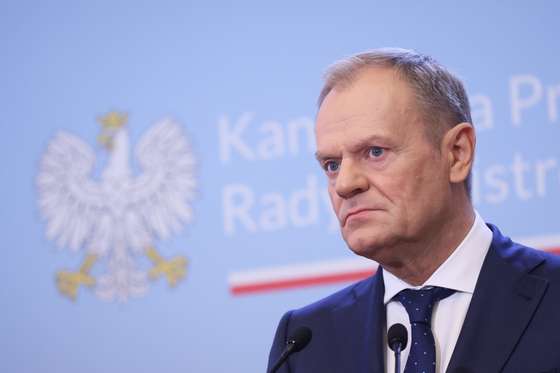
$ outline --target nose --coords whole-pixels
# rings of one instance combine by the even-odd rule
[[[367,176],[362,168],[353,160],[346,159],[341,162],[336,179],[335,188],[336,193],[342,198],[347,199],[352,197],[367,190],[369,185]]]

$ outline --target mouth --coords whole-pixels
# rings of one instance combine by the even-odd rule
[[[379,209],[371,208],[358,208],[360,209],[351,210],[344,215],[342,221],[342,226],[344,226],[347,224],[348,220],[354,217],[359,217],[360,215],[364,215],[370,212],[375,211],[379,211]]]

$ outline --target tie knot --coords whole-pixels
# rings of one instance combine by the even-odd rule
[[[409,289],[403,290],[397,294],[397,298],[407,311],[411,323],[425,323],[429,325],[431,324],[431,318],[434,304],[439,301],[449,296],[455,292],[455,290],[439,287],[431,287],[417,290]]]

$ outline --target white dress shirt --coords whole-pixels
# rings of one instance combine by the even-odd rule
[[[409,337],[407,347],[401,352],[401,371],[404,371],[409,353],[412,336],[408,314],[399,301],[391,299],[403,289],[419,289],[426,286],[437,286],[457,290],[454,294],[438,302],[434,307],[432,318],[432,326],[436,347],[436,372],[445,372],[456,344],[463,323],[470,303],[481,268],[492,239],[492,233],[476,211],[476,216],[473,225],[463,240],[447,259],[431,276],[425,283],[419,286],[412,286],[387,271],[383,271],[385,290],[384,299],[387,319],[386,330],[395,323],[402,323],[407,329]],[[387,346],[386,333],[384,333],[386,350],[385,373],[393,373],[395,369],[395,363],[394,352]]]

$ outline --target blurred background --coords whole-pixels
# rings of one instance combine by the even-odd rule
[[[386,46],[412,48],[431,55],[463,78],[469,92],[479,140],[472,197],[480,214],[512,237],[545,250],[560,249],[560,227],[557,216],[560,205],[560,47],[558,43],[558,3],[548,1],[514,2],[312,1],[24,1],[3,1],[0,7],[1,60],[0,217],[2,263],[0,273],[0,372],[264,372],[275,328],[284,311],[305,305],[374,272],[375,264],[353,257],[340,238],[325,192],[325,180],[314,158],[313,124],[323,71],[336,59],[368,49]]]

